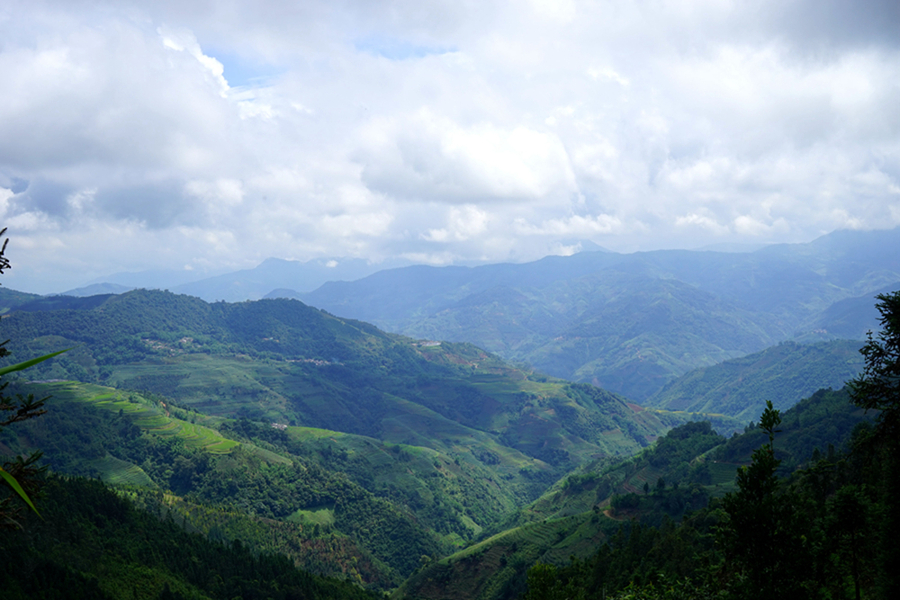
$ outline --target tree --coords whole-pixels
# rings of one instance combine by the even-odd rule
[[[891,293],[878,295],[876,307],[881,315],[879,321],[882,328],[876,335],[869,331],[866,344],[860,351],[864,356],[866,365],[863,372],[848,383],[851,401],[864,409],[880,411],[877,417],[874,435],[870,439],[869,454],[875,458],[881,470],[878,485],[880,553],[879,559],[880,585],[882,598],[900,598],[900,544],[896,544],[900,536],[900,458],[900,441],[898,437],[900,433],[900,290]]]
[[[827,523],[828,536],[842,560],[836,566],[846,564],[853,582],[856,600],[861,600],[861,572],[865,568],[864,561],[865,548],[863,544],[865,540],[869,516],[871,509],[865,496],[856,485],[846,485],[838,490],[828,502]]]
[[[881,331],[875,336],[871,330],[867,335],[867,342],[860,352],[864,357],[866,365],[863,373],[848,382],[851,398],[855,404],[867,410],[878,410],[878,436],[885,438],[895,438],[900,431],[900,290],[887,294],[879,294],[876,298],[880,301],[875,305],[880,314]]]
[[[736,478],[738,492],[727,494],[723,500],[723,507],[729,517],[718,533],[727,559],[739,582],[737,591],[739,597],[782,598],[789,599],[803,596],[803,583],[810,575],[812,560],[807,538],[808,524],[803,522],[803,512],[800,508],[801,500],[796,493],[781,488],[776,472],[781,462],[774,454],[774,436],[781,421],[780,412],[774,409],[771,401],[767,401],[767,406],[760,419],[759,427],[768,434],[769,442],[753,452],[751,464],[738,470]]]
[[[38,512],[29,495],[35,488],[34,477],[42,470],[35,465],[41,455],[38,451],[25,459],[19,457],[0,466],[0,480],[16,494],[11,496],[0,498],[0,527],[18,526],[15,516],[18,511],[13,501],[17,498],[37,513]],[[0,430],[13,423],[37,417],[45,412],[43,407],[47,398],[36,400],[33,395],[23,396],[19,394],[10,397],[4,393],[9,382],[3,382],[0,386]],[[16,364],[0,368],[0,376],[25,369],[66,351],[64,350]],[[5,239],[0,247],[0,274],[12,267],[5,255],[8,239]],[[6,346],[9,340],[0,343],[0,359],[10,354]],[[6,234],[6,227],[0,230],[0,240]]]
[[[853,402],[862,408],[882,411],[878,416],[880,428],[884,430],[883,435],[890,435],[897,432],[898,420],[900,420],[900,290],[887,294],[881,294],[876,297],[879,301],[876,306],[880,314],[881,331],[875,336],[871,330],[867,335],[867,344],[859,351],[864,356],[866,365],[863,373],[847,383]]]

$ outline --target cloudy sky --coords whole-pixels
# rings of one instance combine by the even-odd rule
[[[300,260],[341,257],[451,264],[527,260],[575,251],[582,239],[619,251],[741,243],[804,242],[835,229],[900,226],[900,7],[899,2],[700,0],[478,0],[236,0],[80,1],[0,0],[0,222],[9,228],[11,269],[1,284],[37,292],[61,291],[113,272],[171,268],[201,274],[251,267],[269,256]]]

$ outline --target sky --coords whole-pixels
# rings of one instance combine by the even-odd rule
[[[42,293],[58,292],[116,272],[172,269],[198,277],[254,266],[269,256],[295,260],[362,258],[378,264],[399,260],[436,265],[533,260],[549,254],[571,254],[591,242],[619,252],[733,243],[804,242],[834,230],[900,227],[900,2],[887,1],[789,0],[477,0],[278,0],[0,1],[0,225],[8,228],[6,287]]]

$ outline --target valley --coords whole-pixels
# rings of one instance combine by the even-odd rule
[[[752,422],[773,404],[784,420],[776,438],[782,477],[848,445],[856,427],[874,416],[852,406],[842,384],[864,370],[859,329],[874,320],[863,299],[898,273],[889,261],[864,271],[849,268],[860,251],[831,242],[777,251],[788,275],[777,275],[785,297],[779,301],[758,280],[741,294],[714,294],[712,280],[731,290],[773,258],[751,257],[738,270],[728,256],[625,256],[599,252],[519,266],[499,265],[489,271],[416,267],[379,273],[344,287],[368,307],[412,314],[390,334],[362,320],[335,315],[353,308],[347,301],[326,311],[287,297],[225,304],[151,289],[84,297],[41,297],[4,290],[2,327],[13,352],[5,364],[68,348],[64,354],[8,377],[7,394],[48,398],[45,415],[0,430],[0,451],[7,456],[44,452],[43,463],[55,474],[100,479],[136,508],[215,544],[240,544],[250,552],[284,557],[296,568],[399,598],[498,600],[519,598],[530,589],[538,564],[565,571],[571,560],[590,561],[635,522],[654,529],[697,518],[737,492],[741,466],[752,465],[765,436]],[[208,597],[187,576],[153,573],[147,599],[177,588],[184,597]],[[812,285],[809,274],[825,245],[835,256]],[[102,566],[86,564],[78,577],[98,577]],[[116,594],[120,584],[102,577],[105,593]],[[312,295],[319,298],[342,287],[331,283]],[[24,538],[23,553],[46,552]],[[609,392],[600,380],[633,393]],[[697,280],[696,261],[703,262],[704,280]],[[551,368],[530,367],[525,358]]]

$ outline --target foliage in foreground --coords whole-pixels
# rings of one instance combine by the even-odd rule
[[[893,597],[879,592],[894,575],[879,563],[877,550],[886,533],[881,516],[885,512],[880,463],[885,454],[871,445],[872,428],[860,425],[850,451],[819,459],[788,479],[774,475],[779,463],[768,445],[758,450],[752,464],[739,472],[737,491],[690,515],[677,525],[668,520],[657,528],[630,522],[592,557],[563,566],[537,565],[529,571],[527,600],[562,598],[589,600],[605,598],[801,598],[812,597],[853,598],[857,584],[863,597]]]

